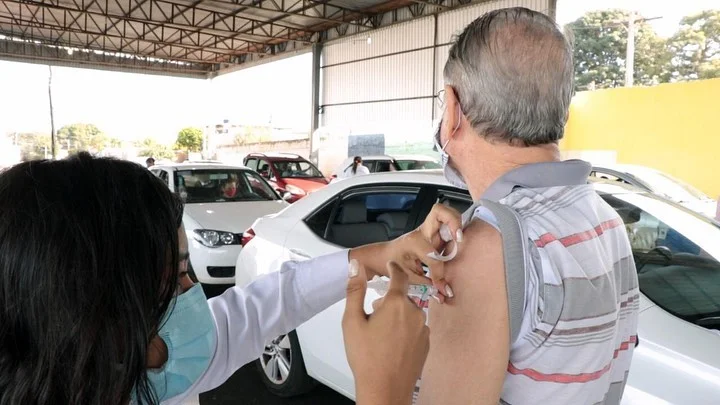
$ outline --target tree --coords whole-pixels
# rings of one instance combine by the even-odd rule
[[[201,129],[192,127],[188,127],[181,130],[178,134],[176,145],[177,149],[186,150],[190,152],[197,152],[202,150],[204,137]]]
[[[51,158],[51,138],[49,134],[31,133],[17,133],[12,136],[14,143],[20,147],[21,159],[24,161]]]
[[[682,81],[720,77],[720,10],[707,10],[694,15],[684,17],[680,23],[680,30],[669,40],[669,48],[673,55],[671,66],[671,77],[673,81]]]
[[[175,155],[171,147],[167,145],[161,144],[154,140],[155,139],[147,138],[143,140],[135,143],[136,147],[140,148],[139,154],[140,156],[153,157],[157,159],[172,159]]]
[[[92,124],[77,123],[64,126],[57,131],[56,141],[59,148],[67,150],[70,154],[80,151],[87,151],[95,153],[103,150],[108,145],[109,139],[99,128]]]
[[[610,88],[625,85],[625,63],[627,48],[627,22],[629,18],[629,11],[617,10],[609,10],[588,12],[582,17],[566,26],[566,30],[571,30],[574,44],[574,55],[576,82],[578,88],[583,89],[594,86],[596,88]],[[665,68],[670,58],[665,46],[665,41],[657,35],[647,22],[636,21],[634,77],[636,83],[644,85],[656,84],[665,80],[666,76]]]
[[[122,147],[123,142],[119,139],[114,137],[110,137],[108,141],[108,146],[109,146],[113,148],[118,148]]]

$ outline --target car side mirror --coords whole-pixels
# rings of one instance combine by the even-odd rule
[[[284,192],[286,193],[283,193],[282,197],[284,201],[289,202],[292,198],[292,194],[288,192]]]

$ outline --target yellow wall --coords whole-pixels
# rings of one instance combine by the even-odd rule
[[[666,84],[653,87],[622,88],[578,93],[573,100],[569,120],[561,147],[565,151],[588,151],[617,150],[617,162],[644,165],[658,169],[693,184],[715,199],[720,195],[720,78],[686,83]]]

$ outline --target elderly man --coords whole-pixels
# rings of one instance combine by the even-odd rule
[[[446,177],[454,184],[468,188],[473,198],[494,201],[512,209],[519,219],[524,237],[524,266],[505,269],[509,257],[503,255],[503,230],[494,214],[484,206],[472,211],[474,220],[466,227],[457,257],[445,265],[444,279],[452,288],[446,305],[432,304],[428,315],[431,334],[430,352],[425,365],[419,399],[421,404],[619,404],[635,347],[638,316],[638,289],[637,276],[625,228],[614,210],[600,199],[587,182],[590,165],[581,161],[561,161],[557,142],[562,138],[573,89],[572,47],[551,19],[540,13],[519,7],[489,12],[468,25],[451,47],[445,69],[445,111],[435,139],[443,156]],[[519,276],[525,286],[520,308],[522,315],[518,333],[511,337],[506,276]]]

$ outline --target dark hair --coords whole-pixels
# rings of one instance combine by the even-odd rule
[[[357,168],[362,162],[362,157],[360,156],[355,156],[353,160],[352,171],[353,174],[356,174],[357,170]]]
[[[152,157],[150,157],[146,159],[146,164],[150,163],[154,163],[155,161],[156,160]]]
[[[178,250],[178,229],[182,221],[182,204],[159,179],[135,163],[104,158],[95,158],[85,152],[61,161],[33,161],[19,164],[0,174],[0,405],[23,404],[94,404],[127,405],[133,391],[140,403],[158,403],[157,398],[147,380],[146,367],[148,346],[172,300],[177,286]]]

